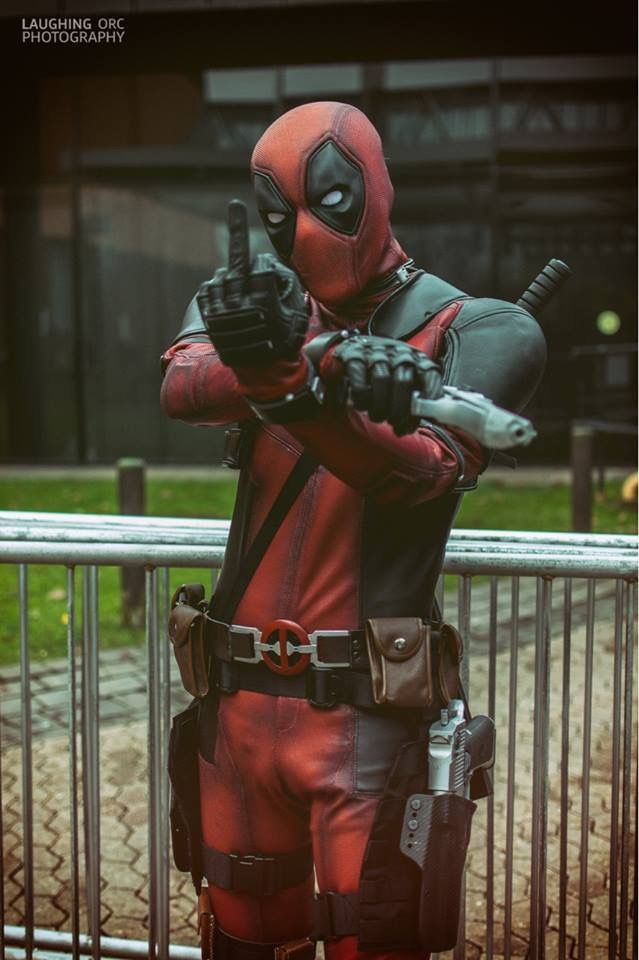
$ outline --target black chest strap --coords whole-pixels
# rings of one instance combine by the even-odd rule
[[[261,562],[270,543],[311,475],[318,466],[308,452],[303,452],[296,462],[248,550],[242,559],[232,583],[217,590],[211,602],[210,609],[211,615],[218,620],[231,622],[236,609],[257,568]]]

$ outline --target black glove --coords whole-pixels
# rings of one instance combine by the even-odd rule
[[[202,284],[196,297],[205,327],[222,361],[229,366],[266,366],[276,359],[295,357],[303,344],[308,324],[308,312],[302,288],[296,275],[270,254],[258,254],[250,264],[249,241],[246,208],[242,201],[234,200],[229,203],[228,217],[229,231],[229,267],[217,269],[211,280]]]
[[[396,434],[400,435],[413,431],[420,419],[410,412],[412,395],[416,391],[428,399],[436,399],[442,396],[442,380],[439,367],[422,352],[401,341],[376,336],[356,335],[346,340],[335,349],[333,357],[343,363],[352,401],[356,409],[366,411],[372,421],[379,422],[386,420],[392,425]]]

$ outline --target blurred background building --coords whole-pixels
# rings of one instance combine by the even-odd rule
[[[510,10],[451,0],[352,3],[190,2],[3,0],[0,19],[4,106],[0,238],[0,457],[6,461],[34,463],[107,463],[130,453],[157,463],[215,461],[221,449],[221,431],[195,430],[168,421],[158,408],[159,356],[176,334],[193,291],[226,259],[226,202],[237,195],[249,204],[253,248],[269,248],[252,205],[247,159],[262,130],[281,112],[308,99],[342,99],[365,109],[382,134],[396,196],[393,220],[398,239],[418,264],[472,293],[515,299],[551,256],[567,261],[575,275],[543,317],[550,357],[545,381],[530,409],[541,436],[521,460],[566,462],[570,421],[578,417],[633,424],[636,417],[636,71],[634,22],[628,7],[609,5],[598,20],[561,18],[551,4]],[[124,16],[123,43],[79,46],[21,43],[21,17]],[[609,439],[611,459],[635,462],[628,435]]]

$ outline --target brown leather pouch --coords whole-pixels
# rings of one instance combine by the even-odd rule
[[[430,627],[418,618],[374,618],[366,621],[366,634],[371,673],[373,696],[376,703],[404,707],[426,707],[431,705],[433,693],[431,636]]]
[[[371,674],[373,696],[376,703],[402,707],[430,708],[436,705],[444,705],[457,695],[459,680],[459,666],[462,656],[462,644],[460,634],[450,625],[424,623],[420,618],[374,618],[366,621],[366,635]]]
[[[191,696],[199,698],[205,696],[209,689],[209,658],[206,642],[205,590],[202,584],[182,584],[175,592],[172,599],[168,625],[169,635],[184,687]]]

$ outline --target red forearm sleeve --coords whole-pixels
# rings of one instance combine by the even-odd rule
[[[331,472],[352,487],[381,503],[402,502],[413,504],[434,498],[444,493],[454,485],[459,475],[459,463],[451,446],[425,426],[406,436],[397,437],[388,423],[372,423],[366,415],[351,409],[332,416],[324,412],[316,421],[289,425],[289,432]],[[459,432],[449,431],[464,459],[464,477],[469,480],[475,478],[482,466],[482,451],[478,444]]]
[[[459,476],[459,463],[452,446],[442,437],[425,427],[421,427],[414,433],[398,438],[388,423],[373,423],[368,416],[353,409],[327,409],[321,411],[316,420],[286,424],[286,429],[328,470],[348,485],[380,502],[404,501],[416,503],[436,497],[450,489]],[[301,358],[262,370],[255,369],[238,371],[239,388],[254,400],[265,402],[283,397],[288,392],[299,390],[307,380],[307,362]],[[464,477],[472,480],[481,469],[483,456],[481,447],[471,438],[459,431],[448,431],[464,459]],[[329,372],[322,363],[322,375],[330,380],[339,373],[338,367]]]
[[[234,372],[222,363],[210,343],[182,341],[169,349],[164,355],[165,374],[161,390],[161,406],[169,417],[200,425],[217,425],[248,418],[251,412],[242,395]]]
[[[450,444],[426,427],[421,427],[414,433],[398,438],[387,423],[372,423],[366,415],[352,409],[333,410],[327,407],[315,420],[288,424],[287,429],[324,467],[348,485],[380,502],[400,502],[416,503],[437,497],[451,488],[459,475],[459,462]],[[244,397],[265,402],[299,390],[307,380],[307,366],[305,358],[279,362],[267,368],[253,368],[234,371],[222,364],[212,346],[207,343],[183,343],[170,349],[165,356],[167,366],[161,397],[162,407],[169,416],[195,424],[220,424],[245,418],[252,414]],[[464,458],[464,475],[467,480],[475,477],[482,466],[482,449],[473,439],[458,431],[449,431]]]

